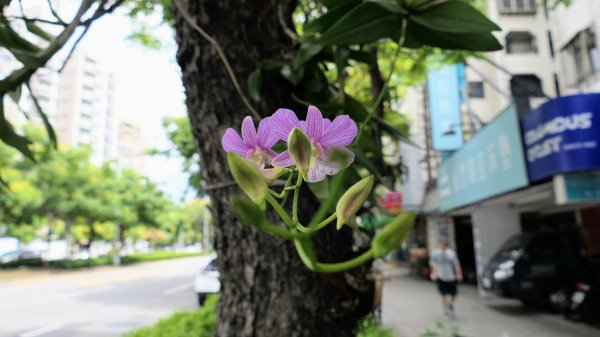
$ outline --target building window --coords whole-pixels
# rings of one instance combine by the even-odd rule
[[[575,84],[587,78],[587,77],[600,70],[600,57],[594,32],[590,29],[587,29],[580,32],[562,49],[565,72],[568,76],[567,80],[570,85]]]
[[[81,102],[82,106],[85,107],[91,107],[92,105],[92,101],[85,99],[84,98]]]
[[[484,83],[480,81],[470,81],[469,80],[467,89],[468,93],[468,97],[473,98],[483,98],[485,97],[484,88]]]
[[[529,32],[509,32],[506,36],[506,49],[507,53],[512,54],[518,54],[537,53],[537,49],[535,41],[535,37]]]
[[[79,131],[80,134],[83,135],[89,135],[91,132],[91,130],[87,128],[80,128]]]
[[[536,0],[497,0],[498,4],[499,12],[503,14],[535,14],[537,7]]]

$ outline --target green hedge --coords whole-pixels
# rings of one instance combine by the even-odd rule
[[[128,264],[147,261],[153,261],[202,255],[202,253],[184,253],[169,251],[157,251],[149,253],[137,253],[122,257],[121,260],[122,264]],[[92,259],[68,260],[69,259],[50,261],[48,265],[55,268],[68,269],[73,269],[87,267],[99,266],[112,264],[112,256],[103,256]],[[33,259],[31,260],[17,261],[1,265],[0,268],[14,268],[23,266],[30,267],[41,267],[45,263],[40,259]]]
[[[53,267],[67,269],[71,269],[96,266],[108,265],[112,263],[112,257],[108,256],[102,256],[95,258],[90,259],[70,260],[60,260],[50,261],[49,265]]]
[[[126,334],[122,337],[213,337],[216,317],[215,313],[218,295],[210,295],[206,301],[203,307],[193,312],[178,312],[167,318],[162,320],[151,326],[140,328]],[[361,322],[356,337],[395,337],[393,330],[382,328],[373,316],[369,316]]]
[[[124,337],[212,337],[214,332],[216,317],[215,313],[216,309],[217,295],[210,295],[207,299],[203,307],[193,312],[178,312],[168,318],[162,320],[152,326],[140,328],[124,335]]]
[[[177,258],[196,256],[200,256],[204,253],[185,253],[170,251],[155,251],[150,253],[137,253],[122,257],[122,263],[126,264],[130,263],[161,260]]]

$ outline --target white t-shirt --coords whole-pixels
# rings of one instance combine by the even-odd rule
[[[430,265],[435,268],[436,278],[447,282],[456,281],[456,277],[455,268],[459,265],[459,261],[457,256],[454,250],[447,248],[443,251],[438,248],[433,251],[430,258]]]

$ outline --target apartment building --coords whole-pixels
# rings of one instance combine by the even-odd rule
[[[97,164],[116,158],[118,145],[118,118],[115,113],[114,103],[115,83],[114,77],[107,66],[102,64],[83,51],[76,51],[69,60],[60,76],[59,96],[57,122],[55,126],[62,142],[75,146],[89,146],[92,151],[92,161]]]
[[[562,93],[566,94],[596,92],[600,92],[600,52],[598,48],[600,35],[600,1],[594,0],[573,0],[569,6],[560,5],[552,14],[551,19],[557,52],[561,61],[560,66],[561,79],[560,86]]]
[[[124,120],[119,123],[118,136],[118,140],[117,161],[120,167],[125,167],[133,169],[140,173],[144,172],[145,166],[146,151],[147,147],[144,140],[140,127],[133,122]]]

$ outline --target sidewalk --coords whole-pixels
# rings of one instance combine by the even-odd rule
[[[398,337],[417,337],[424,333],[427,329],[435,327],[437,322],[443,322],[447,325],[457,327],[459,336],[463,337],[587,337],[600,336],[600,330],[581,323],[576,323],[565,320],[560,316],[541,312],[523,307],[520,302],[516,301],[496,298],[484,299],[479,297],[476,287],[471,285],[461,285],[455,306],[457,319],[449,321],[444,319],[438,294],[434,284],[408,275],[408,270],[404,268],[398,268],[385,271],[386,277],[383,292],[382,319],[384,325],[393,328],[396,332]]]

